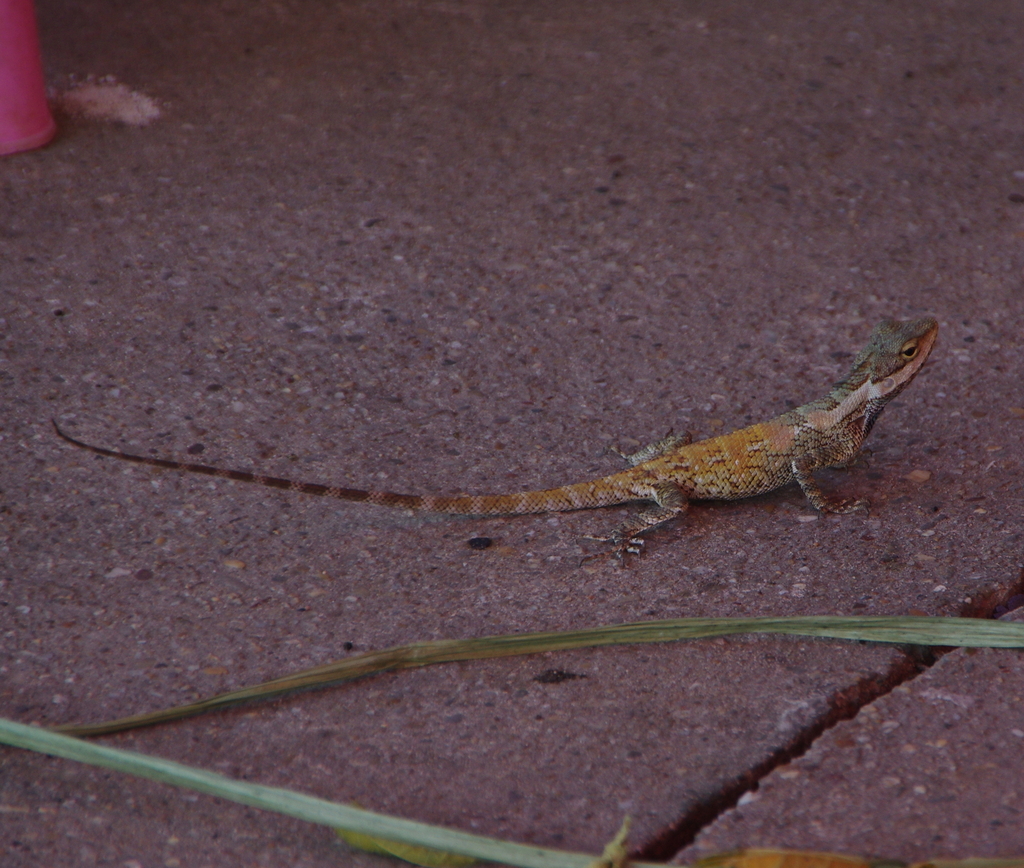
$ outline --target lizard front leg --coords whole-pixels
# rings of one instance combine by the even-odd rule
[[[650,495],[655,504],[638,512],[630,517],[625,524],[609,537],[586,537],[586,538],[614,544],[611,551],[620,561],[628,554],[639,555],[645,542],[640,536],[684,514],[689,504],[685,493],[675,482],[664,481],[656,484]]]
[[[867,511],[869,504],[867,500],[850,498],[842,499],[831,498],[823,493],[812,474],[816,466],[814,460],[809,455],[793,460],[791,464],[793,475],[807,498],[815,509],[825,514],[847,514],[860,510]]]

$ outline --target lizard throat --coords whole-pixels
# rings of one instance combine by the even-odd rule
[[[850,419],[864,415],[867,407],[878,397],[872,393],[876,385],[868,380],[843,398],[836,406],[829,410],[816,410],[807,414],[805,421],[806,425],[818,431],[823,432],[840,428]]]

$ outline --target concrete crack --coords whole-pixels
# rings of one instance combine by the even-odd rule
[[[693,842],[702,829],[714,822],[721,814],[736,806],[742,796],[749,792],[756,792],[760,781],[773,771],[806,753],[822,734],[841,722],[854,718],[861,709],[905,683],[914,679],[952,649],[905,646],[885,673],[868,677],[830,697],[827,711],[766,758],[742,774],[724,784],[716,794],[695,804],[678,819],[632,853],[631,858],[646,860],[666,861]],[[975,594],[959,613],[961,617],[992,618],[995,608],[1003,606],[1014,596],[1024,593],[1024,568],[1010,587],[993,587]]]

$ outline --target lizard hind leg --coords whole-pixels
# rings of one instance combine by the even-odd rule
[[[692,441],[692,435],[689,431],[679,435],[669,432],[663,439],[647,445],[632,453],[624,453],[614,447],[610,450],[621,457],[632,467],[663,455],[681,446],[689,445]]]
[[[611,553],[622,562],[626,554],[640,555],[644,542],[642,535],[684,514],[689,504],[684,491],[674,482],[666,481],[656,484],[652,493],[653,505],[634,514],[618,530],[608,537],[585,537],[599,541],[612,543]]]

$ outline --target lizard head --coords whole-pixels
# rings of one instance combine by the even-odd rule
[[[867,344],[857,357],[847,383],[856,383],[866,402],[864,406],[864,432],[866,436],[884,407],[911,382],[926,360],[937,338],[938,324],[934,318],[922,318],[905,322],[885,319],[874,328]]]
[[[862,373],[865,381],[870,383],[869,390],[871,398],[893,398],[912,380],[927,358],[934,344],[938,330],[938,324],[934,318],[922,318],[905,322],[885,319],[874,328],[867,344],[854,362],[854,372]]]

